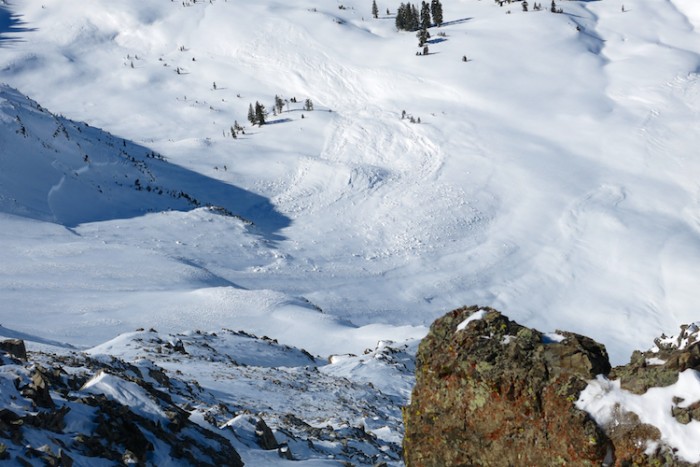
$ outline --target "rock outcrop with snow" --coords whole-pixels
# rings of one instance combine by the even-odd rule
[[[35,465],[96,465],[105,462],[150,465],[279,465],[294,459],[296,465],[338,465],[338,461],[356,465],[401,465],[401,406],[405,404],[412,384],[414,346],[384,342],[360,356],[348,355],[333,358],[330,363],[301,349],[279,344],[276,340],[224,329],[217,333],[197,332],[164,335],[153,330],[131,332],[84,352],[52,346],[27,351],[20,339],[0,340],[0,459]]]
[[[679,338],[657,339],[655,348],[645,353],[635,352],[630,364],[612,369],[604,346],[584,336],[563,331],[547,334],[519,325],[494,309],[471,307],[454,310],[436,321],[420,346],[417,356],[416,384],[411,403],[405,411],[405,459],[408,466],[481,465],[551,465],[555,463],[579,465],[646,465],[657,461],[662,465],[683,465],[698,461],[691,449],[700,401],[697,327],[685,325]]]

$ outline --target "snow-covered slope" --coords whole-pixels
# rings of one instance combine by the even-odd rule
[[[466,303],[495,305],[521,321],[543,329],[567,327],[608,342],[614,359],[623,358],[634,345],[692,318],[700,251],[696,147],[698,143],[698,79],[697,7],[687,1],[645,0],[623,10],[620,2],[563,2],[564,14],[522,10],[521,5],[470,1],[446,2],[444,27],[433,29],[429,56],[418,56],[414,34],[394,31],[395,4],[380,5],[381,18],[373,19],[365,2],[268,2],[245,4],[218,0],[210,3],[142,2],[15,2],[5,8],[16,16],[3,35],[2,78],[51,109],[133,141],[238,197],[261,197],[235,210],[236,198],[225,207],[259,223],[278,240],[273,260],[228,269],[224,279],[249,289],[271,289],[305,297],[327,312],[361,325],[375,323],[425,325],[445,310]],[[235,120],[244,124],[249,104],[259,100],[271,110],[275,94],[292,101],[266,126],[250,128],[235,141],[229,131]],[[313,100],[315,111],[302,110],[306,98]],[[114,238],[112,230],[100,225],[100,234]],[[214,259],[196,260],[208,268]],[[199,256],[193,248],[181,257]]]
[[[520,322],[546,331],[560,328],[586,334],[606,344],[615,364],[662,332],[696,320],[696,285],[700,280],[700,130],[700,11],[693,0],[557,2],[563,13],[524,11],[520,2],[444,0],[445,24],[430,29],[429,55],[418,55],[416,34],[394,29],[395,3],[379,3],[380,18],[371,18],[371,1],[142,1],[14,0],[0,7],[0,81],[11,85],[0,90],[0,320],[8,331],[78,346],[94,346],[138,327],[176,333],[194,330],[241,329],[305,349],[315,355],[358,353],[384,339],[399,341],[424,335],[426,326],[445,311],[466,304],[492,305]],[[258,100],[268,108],[268,125],[252,127],[245,121],[249,106]],[[276,94],[286,102],[280,114],[271,114]],[[246,127],[235,139],[231,131],[235,121]]]

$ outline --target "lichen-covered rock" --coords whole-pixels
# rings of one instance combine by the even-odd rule
[[[682,326],[679,336],[657,338],[653,348],[645,352],[635,351],[629,364],[611,369],[604,347],[587,337],[563,331],[547,334],[519,325],[491,308],[470,307],[454,310],[436,321],[419,347],[417,357],[416,382],[411,403],[404,411],[405,428],[404,455],[407,466],[536,465],[600,465],[619,466],[652,465],[695,466],[696,454],[686,441],[694,432],[682,430],[689,424],[700,421],[700,402],[697,398],[697,375],[691,371],[700,371],[700,323]],[[645,403],[640,403],[648,389],[672,386],[678,382],[679,386],[670,391],[658,391]],[[658,412],[659,405],[668,407],[668,412]],[[670,438],[686,439],[680,444]]]
[[[405,410],[405,424],[404,453],[407,466],[530,465],[600,465],[611,460],[613,447],[608,437],[587,414],[573,405],[580,392],[595,375],[609,373],[610,367],[605,347],[589,338],[568,332],[546,335],[513,322],[497,311],[489,308],[470,307],[454,310],[436,321],[419,347],[417,358],[416,383],[411,403]]]

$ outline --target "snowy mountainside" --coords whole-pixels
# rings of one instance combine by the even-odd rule
[[[3,34],[2,79],[53,110],[99,127],[166,156],[169,162],[262,198],[231,211],[250,219],[276,240],[274,259],[248,268],[228,268],[225,279],[249,290],[272,290],[306,298],[330,314],[362,326],[372,324],[425,326],[446,310],[468,303],[496,306],[523,322],[541,329],[570,328],[608,343],[613,360],[624,359],[634,347],[694,317],[693,285],[700,274],[698,161],[691,156],[700,144],[696,130],[700,97],[698,85],[697,7],[690,1],[643,0],[623,10],[621,2],[558,2],[562,15],[487,1],[447,1],[444,26],[430,28],[429,55],[417,56],[415,33],[394,29],[395,4],[379,4],[380,18],[373,19],[365,2],[226,2],[83,2],[55,0],[41,3],[18,1],[8,6],[17,22]],[[262,128],[246,124],[247,107],[259,100],[271,112],[275,94],[290,102]],[[247,128],[234,140],[230,129],[236,121]],[[313,101],[314,111],[303,110],[306,99]],[[213,267],[211,257],[196,264]],[[190,247],[181,257],[199,255]],[[99,234],[113,236],[103,224]],[[236,242],[221,242],[231,251]]]
[[[181,366],[211,387],[209,402],[224,397],[236,411],[271,412],[270,425],[337,453],[332,433],[344,423],[359,437],[353,417],[370,382],[378,392],[365,429],[390,444],[366,446],[368,463],[383,447],[394,460],[401,432],[396,406],[408,397],[415,344],[398,352],[376,350],[377,360],[352,357],[385,341],[412,341],[426,334],[426,326],[446,311],[468,303],[496,307],[524,324],[544,330],[569,329],[605,343],[615,364],[662,332],[697,319],[696,290],[700,275],[700,162],[698,158],[700,113],[700,11],[693,0],[581,1],[557,1],[561,14],[523,9],[522,2],[444,0],[445,24],[430,28],[429,53],[423,54],[414,32],[395,30],[396,3],[378,1],[380,14],[373,19],[369,1],[144,1],[14,0],[0,6],[0,96],[0,331],[38,344],[63,343],[74,350],[94,348],[130,361],[150,359],[176,375]],[[242,366],[239,349],[264,345],[239,336],[220,337],[222,327],[268,337],[314,355],[315,365],[300,351],[279,350]],[[330,432],[314,424],[329,421],[334,408],[324,390],[347,402],[344,418]],[[211,373],[236,371],[245,405]],[[156,339],[193,347],[189,356],[158,354]],[[266,125],[249,125],[246,112],[258,101],[268,108]],[[299,381],[318,381],[319,407],[301,394]],[[281,387],[298,396],[296,407],[272,394]],[[409,371],[385,372],[384,358]],[[320,448],[303,455],[317,460],[328,454]],[[252,429],[241,419],[231,424],[241,432]],[[125,334],[153,327],[163,334]],[[332,366],[317,363],[334,354]],[[293,409],[308,414],[284,418]],[[272,111],[276,96],[285,104]]]

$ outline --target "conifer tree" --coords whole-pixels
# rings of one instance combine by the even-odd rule
[[[410,26],[409,30],[414,31],[418,30],[420,26],[420,16],[418,10],[415,5],[411,5],[410,22]]]
[[[275,102],[274,107],[277,113],[281,114],[284,108],[285,103],[283,99],[279,96],[275,94]]]
[[[405,30],[406,28],[405,12],[407,7],[404,3],[401,3],[397,10],[395,21],[396,28],[399,30]]]
[[[443,22],[443,10],[442,5],[439,0],[431,0],[431,12],[433,21],[437,26],[441,26]]]
[[[255,111],[252,104],[249,104],[248,114],[247,118],[249,122],[253,125],[256,123],[256,116]]]
[[[426,43],[429,36],[428,30],[424,28],[423,27],[418,34],[419,42],[418,47],[423,47]]]
[[[420,29],[420,16],[416,7],[409,3],[406,4],[402,3],[397,11],[396,22],[396,26],[398,30],[416,31]]]
[[[267,113],[264,105],[256,101],[255,105],[254,116],[255,123],[257,123],[260,127],[266,123],[266,119]]]
[[[378,17],[379,10],[377,5],[376,0],[373,0],[372,5],[372,14],[375,19],[379,18]]]
[[[420,16],[420,25],[422,29],[426,30],[432,25],[431,18],[431,13],[429,4],[423,0],[421,7]]]

